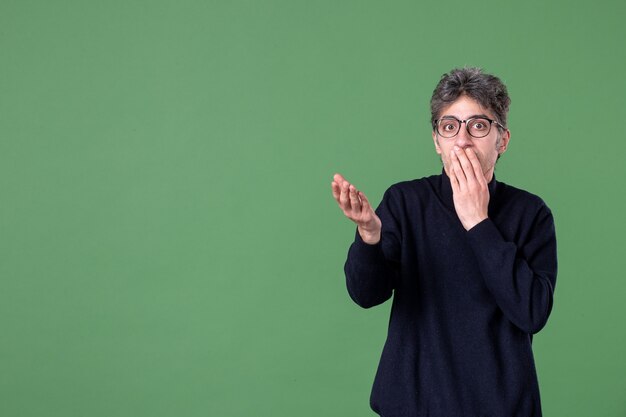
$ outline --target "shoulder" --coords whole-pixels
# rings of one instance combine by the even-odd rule
[[[405,213],[418,211],[425,204],[432,199],[436,192],[441,181],[440,176],[436,176],[425,177],[417,179],[403,181],[395,183],[388,187],[382,198],[381,206],[387,208],[391,211],[401,216]]]
[[[428,193],[434,190],[441,181],[441,175],[433,175],[431,176],[398,182],[391,185],[385,192],[385,196],[400,197],[406,197]]]
[[[536,215],[541,213],[551,215],[551,211],[543,199],[537,195],[525,190],[497,180],[496,187],[496,197],[501,207],[515,211],[522,210],[528,215],[532,214]]]

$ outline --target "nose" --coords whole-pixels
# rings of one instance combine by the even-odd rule
[[[464,121],[461,125],[461,126],[458,133],[455,138],[455,145],[461,147],[459,148],[464,149],[472,145],[472,142],[471,137],[468,132],[466,122]]]

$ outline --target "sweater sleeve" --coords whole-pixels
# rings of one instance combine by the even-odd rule
[[[364,242],[357,230],[354,241],[349,250],[347,259],[344,268],[348,293],[355,303],[364,308],[369,308],[381,304],[391,297],[400,268],[400,246],[401,238],[396,205],[392,200],[390,188],[385,194],[376,211],[382,223],[381,240],[376,244],[372,245]]]
[[[544,204],[536,216],[529,235],[521,247],[505,240],[491,219],[486,219],[467,232],[470,244],[476,257],[486,285],[494,296],[497,303],[504,314],[514,324],[526,333],[534,334],[540,331],[545,325],[552,309],[557,272],[557,259],[556,240],[553,217],[549,209]]]

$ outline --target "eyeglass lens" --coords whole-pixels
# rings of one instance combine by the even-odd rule
[[[491,123],[488,119],[480,118],[475,118],[473,119],[469,119],[465,121],[469,134],[474,137],[483,137],[489,134],[491,127]],[[444,118],[439,121],[438,126],[438,131],[440,135],[447,138],[456,136],[460,130],[462,122],[454,118]]]

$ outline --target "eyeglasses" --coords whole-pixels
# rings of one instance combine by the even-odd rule
[[[464,120],[460,120],[452,116],[447,116],[434,121],[434,126],[439,134],[440,135],[445,138],[451,138],[455,136],[459,133],[462,123],[465,123],[467,131],[473,138],[481,138],[487,136],[490,132],[492,124],[494,123],[499,127],[503,129],[507,129],[497,121],[482,117],[475,117]]]

